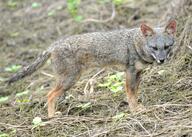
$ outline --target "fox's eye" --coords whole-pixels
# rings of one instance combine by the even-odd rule
[[[153,50],[158,50],[158,48],[157,47],[153,47],[152,46]]]
[[[170,46],[164,46],[164,48],[166,51],[169,47]]]

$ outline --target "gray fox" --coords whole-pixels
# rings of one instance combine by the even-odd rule
[[[140,81],[140,74],[144,64],[150,64],[156,61],[159,65],[168,59],[172,52],[173,47],[175,40],[176,24],[176,20],[171,20],[166,26],[165,28],[152,28],[143,23],[141,24],[140,28],[118,30],[107,32],[97,32],[71,36],[66,38],[62,38],[54,43],[45,51],[31,64],[20,71],[9,79],[7,81],[9,84],[35,72],[38,68],[39,69],[50,57],[52,62],[54,71],[55,71],[57,80],[56,85],[48,94],[48,118],[54,117],[55,113],[55,107],[56,99],[64,92],[70,89],[76,82],[80,77],[83,72],[89,68],[96,67],[103,67],[115,65],[119,65],[126,73],[126,92],[128,99],[129,106],[131,111],[136,111],[143,106],[137,102],[137,92]]]

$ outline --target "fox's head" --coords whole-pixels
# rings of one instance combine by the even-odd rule
[[[174,35],[176,31],[176,22],[177,21],[173,20],[168,23],[168,25],[164,28],[157,28],[153,29],[150,27],[144,24],[143,23],[140,27],[142,33],[145,38],[146,43],[145,44],[147,51],[157,62],[158,63],[162,63],[166,61],[169,57],[171,53],[175,40],[175,35]]]

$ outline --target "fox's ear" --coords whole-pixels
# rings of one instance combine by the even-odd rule
[[[148,36],[152,36],[154,33],[153,29],[145,24],[143,22],[140,27],[141,30],[143,35],[146,37]]]
[[[169,34],[174,34],[176,31],[176,21],[175,20],[171,20],[165,28],[165,32]]]

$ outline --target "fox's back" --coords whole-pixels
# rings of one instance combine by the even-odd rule
[[[75,58],[77,62],[88,65],[97,66],[106,65],[121,64],[125,65],[127,63],[128,59],[128,50],[130,46],[133,46],[133,34],[135,34],[135,31],[138,31],[138,29],[134,29],[128,30],[130,29],[125,29],[123,30],[119,30],[107,32],[100,32],[88,33],[80,35],[76,35],[57,41],[54,46],[56,46],[54,49],[56,53],[65,58],[67,55],[67,57],[72,56],[70,57]]]

